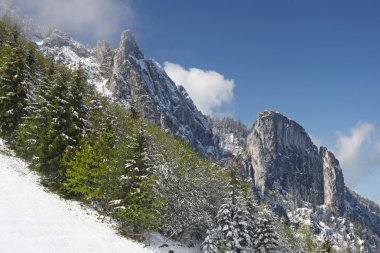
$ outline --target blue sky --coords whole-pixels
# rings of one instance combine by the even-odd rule
[[[42,23],[56,24],[79,39],[94,45],[96,39],[110,40],[116,45],[122,29],[129,28],[134,30],[140,46],[147,57],[153,58],[163,65],[172,77],[185,86],[202,111],[219,115],[230,115],[251,127],[259,111],[266,109],[276,110],[296,120],[319,143],[333,150],[341,161],[347,184],[367,197],[380,203],[380,187],[376,184],[380,177],[380,99],[380,1],[321,0],[315,1],[294,0],[240,1],[173,1],[169,0],[153,1],[88,0],[68,1],[64,9],[57,0],[40,0],[29,6],[26,0],[14,0],[13,2],[21,6]],[[40,4],[50,6],[46,13],[35,7]],[[89,8],[78,8],[80,2]],[[64,19],[68,14],[76,18]]]
[[[181,65],[184,69],[195,68],[217,71],[227,79],[233,79],[235,85],[232,102],[223,108],[225,113],[231,113],[236,118],[251,126],[258,112],[265,109],[277,110],[299,122],[313,138],[333,150],[341,159],[347,183],[362,194],[380,203],[380,188],[377,183],[380,178],[380,143],[380,113],[380,2],[376,1],[205,1],[167,1],[141,1],[135,5],[142,23],[137,30],[138,39],[146,54],[162,63],[167,61]]]

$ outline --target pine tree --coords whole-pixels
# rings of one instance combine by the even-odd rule
[[[74,144],[77,145],[80,139],[86,134],[88,127],[88,105],[87,107],[88,100],[94,98],[94,97],[90,90],[85,73],[81,65],[79,65],[77,69],[74,70],[72,76],[69,91],[69,97],[68,101],[70,104],[70,120],[69,135],[73,140]]]
[[[115,206],[117,207],[116,216],[124,221],[134,225],[135,231],[143,231],[156,229],[160,223],[158,212],[161,207],[162,203],[159,199],[154,185],[155,179],[151,172],[150,158],[147,151],[147,141],[148,135],[145,129],[142,121],[136,119],[137,123],[132,132],[132,136],[127,136],[124,141],[124,149],[127,156],[125,163],[125,169],[121,178],[122,180],[121,185],[122,183],[123,194],[121,194],[119,203]]]
[[[250,212],[250,204],[247,203],[247,199],[242,196],[240,185],[236,175],[236,163],[233,163],[230,169],[230,192],[216,215],[217,230],[219,231],[219,247],[225,251],[232,252],[250,252],[252,243],[250,231],[255,227],[254,221]]]
[[[48,119],[45,135],[41,139],[41,143],[37,153],[37,159],[34,164],[37,169],[45,173],[50,178],[57,182],[62,182],[65,177],[65,166],[63,163],[64,152],[67,147],[74,145],[74,139],[69,134],[71,116],[70,113],[70,104],[67,97],[71,75],[70,71],[66,67],[57,66],[52,73],[48,73],[46,79],[47,91],[44,98],[44,105],[46,106],[41,113],[47,113],[42,117]],[[47,145],[47,147],[40,146],[42,145]]]
[[[258,223],[257,224],[257,228],[255,232],[255,234],[253,238],[253,249],[260,252],[276,252],[276,250],[278,246],[278,236],[275,230],[275,227],[273,221],[273,215],[268,211],[270,210],[264,210],[265,213],[263,213]]]
[[[202,252],[205,253],[218,253],[218,248],[217,244],[218,244],[216,232],[215,230],[207,230],[206,232],[206,236],[202,244]]]
[[[22,118],[27,114],[25,109],[29,102],[31,97],[30,93],[32,88],[32,79],[26,59],[26,52],[20,45],[15,47],[5,46],[0,49],[0,124],[0,134],[3,135],[13,132],[20,123]]]
[[[115,135],[111,130],[101,132],[95,139],[93,144],[86,142],[83,144],[81,149],[76,151],[73,159],[67,162],[68,169],[66,173],[67,180],[64,184],[65,189],[69,192],[80,194],[84,196],[89,201],[93,202],[98,207],[103,218],[111,211],[111,204],[116,198],[120,191],[119,182],[122,171],[121,170],[121,166],[115,158]]]
[[[230,198],[226,203],[222,204],[217,214],[216,219],[217,228],[220,233],[220,236],[218,244],[220,249],[224,252],[234,252],[239,249],[240,249],[240,245],[238,244],[238,240],[236,240],[237,236],[237,232],[234,226],[233,216],[234,216],[235,207]]]

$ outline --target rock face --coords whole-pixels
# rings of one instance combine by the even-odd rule
[[[112,74],[106,85],[115,98],[132,106],[142,116],[173,133],[187,140],[191,146],[195,148],[207,156],[218,157],[218,139],[214,137],[211,127],[205,116],[197,109],[183,87],[177,87],[158,63],[151,59],[146,59],[137,44],[134,36],[131,31],[123,31],[120,42],[113,59]]]
[[[310,138],[302,127],[294,121],[287,118],[279,113],[270,111],[265,111],[260,113],[258,118],[251,129],[247,139],[246,151],[252,166],[254,183],[261,192],[271,194],[274,192],[281,194],[287,193],[300,200],[306,201],[315,205],[324,205],[334,207],[338,212],[342,212],[342,205],[344,198],[344,181],[342,172],[338,162],[335,158],[333,154],[323,147],[319,149],[313,144]]]
[[[214,134],[218,135],[220,140],[219,144],[219,148],[221,152],[222,157],[228,157],[240,155],[244,152],[244,148],[247,139],[248,131],[247,127],[241,122],[232,118],[227,117],[221,118],[215,118],[208,116],[208,119],[212,126]]]
[[[88,48],[76,41],[66,34],[55,29],[50,35],[44,39],[40,49],[46,54],[53,55],[56,61],[74,69],[80,62],[88,75],[89,81],[99,92],[120,102],[127,106],[131,107],[141,116],[174,134],[188,141],[191,146],[206,156],[214,158],[219,158],[219,138],[214,135],[210,124],[205,116],[195,106],[183,87],[175,85],[158,63],[151,59],[147,59],[139,48],[134,35],[130,30],[124,31],[121,35],[119,46],[114,50],[108,42],[98,42],[94,49]]]
[[[324,147],[320,147],[320,156],[322,160],[322,164],[324,184],[324,204],[329,207],[333,209],[337,209],[341,211],[343,210],[343,200],[345,196],[344,191],[345,193],[345,187],[344,183],[343,174],[338,161],[333,154]]]

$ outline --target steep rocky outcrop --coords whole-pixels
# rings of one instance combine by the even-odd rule
[[[204,155],[215,159],[220,156],[219,152],[218,137],[214,135],[211,126],[206,117],[196,107],[183,87],[175,85],[158,63],[151,59],[146,58],[139,48],[134,35],[130,30],[124,31],[121,36],[119,46],[114,50],[108,42],[98,42],[95,48],[91,49],[74,40],[68,35],[58,30],[53,30],[43,41],[38,43],[45,54],[53,56],[57,62],[62,63],[72,68],[81,63],[88,75],[89,81],[99,92],[120,102],[128,107],[132,107],[139,115],[158,125],[172,133],[188,141],[190,145]]]
[[[302,127],[294,121],[286,117],[279,113],[271,111],[265,111],[260,113],[258,118],[252,127],[247,139],[246,151],[250,159],[253,171],[253,175],[254,183],[261,192],[271,194],[274,192],[293,197],[317,205],[324,205],[335,208],[338,212],[342,212],[342,205],[344,198],[344,181],[342,171],[339,165],[333,154],[323,147],[319,149],[315,146],[308,135]]]

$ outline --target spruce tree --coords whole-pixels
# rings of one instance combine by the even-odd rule
[[[88,123],[88,105],[89,99],[93,99],[94,97],[87,82],[87,78],[83,69],[81,65],[73,71],[70,84],[69,93],[69,97],[68,101],[70,104],[70,118],[69,135],[73,140],[73,142],[76,146],[79,142],[80,138],[84,137],[86,133],[89,126]]]
[[[125,222],[133,224],[136,232],[147,231],[154,229],[160,224],[160,220],[158,216],[158,212],[162,204],[154,187],[155,178],[152,172],[151,158],[149,157],[147,145],[147,141],[148,135],[145,129],[143,122],[135,118],[136,123],[130,136],[126,136],[124,140],[124,150],[126,150],[127,159],[125,161],[125,167],[121,180],[123,192],[120,197],[120,201],[116,206],[116,215]]]
[[[111,204],[116,198],[120,191],[119,182],[122,168],[115,158],[115,135],[113,130],[100,132],[92,144],[87,142],[83,144],[81,149],[76,151],[73,159],[67,162],[68,168],[66,172],[67,181],[64,184],[65,189],[69,192],[83,195],[87,200],[94,203],[99,210],[103,218],[111,211]]]
[[[32,83],[32,77],[29,71],[29,67],[26,61],[26,54],[23,48],[19,45],[15,47],[5,46],[0,49],[0,124],[0,134],[4,136],[4,135],[12,133],[21,122],[22,117],[26,116],[26,111],[25,109],[29,102],[31,97]]]
[[[270,211],[265,209],[264,212],[266,213],[262,213],[259,221],[257,224],[257,228],[255,232],[255,234],[253,238],[253,249],[259,252],[276,252],[276,250],[278,246],[278,236],[275,230],[275,226],[273,220],[273,216],[270,212]]]
[[[206,232],[206,236],[202,244],[202,252],[205,253],[218,253],[218,244],[216,230],[209,230],[209,228]]]

